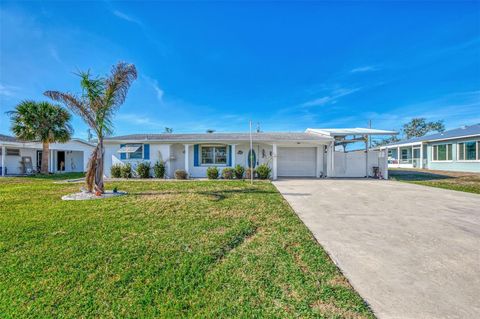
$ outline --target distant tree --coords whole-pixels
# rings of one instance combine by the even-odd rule
[[[104,170],[104,148],[103,141],[104,137],[110,135],[113,130],[113,124],[112,122],[115,111],[124,103],[129,89],[132,83],[137,77],[137,71],[134,65],[121,62],[112,68],[110,75],[106,78],[92,77],[89,72],[81,72],[79,75],[81,79],[80,84],[82,91],[82,95],[78,96],[72,94],[55,91],[46,91],[44,94],[54,100],[62,102],[71,110],[82,118],[96,134],[97,144],[89,160],[87,169],[86,180],[86,187],[90,192],[93,190],[99,193],[104,193],[104,184],[103,180]]]
[[[443,121],[427,122],[425,118],[413,118],[411,121],[403,125],[403,129],[402,130],[404,134],[405,138],[409,139],[415,137],[421,137],[431,132],[444,132],[445,128]]]
[[[173,128],[167,127],[165,127],[164,132],[165,133],[170,133],[168,134],[173,133]]]
[[[386,145],[400,141],[400,140],[397,136],[393,135],[391,137],[379,140],[372,140],[372,145],[373,147],[377,147]]]
[[[71,115],[67,110],[57,105],[54,105],[48,102],[37,102],[29,100],[22,102],[16,106],[15,110],[7,113],[11,116],[11,129],[17,138],[28,141],[38,141],[42,142],[41,174],[48,174],[49,152],[49,147],[50,143],[58,142],[63,143],[68,141],[71,137],[73,130],[70,124]]]

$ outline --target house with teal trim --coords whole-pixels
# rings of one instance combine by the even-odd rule
[[[105,174],[109,177],[111,165],[130,163],[134,169],[138,163],[149,161],[153,165],[157,160],[165,163],[167,178],[172,178],[175,171],[181,169],[186,171],[189,177],[196,178],[205,178],[208,167],[215,166],[221,170],[226,167],[234,167],[238,164],[246,168],[266,164],[273,170],[271,176],[274,180],[280,177],[360,177],[373,176],[377,171],[383,178],[388,175],[386,153],[378,150],[374,150],[350,153],[338,152],[336,148],[342,141],[346,143],[345,136],[349,135],[362,136],[362,141],[366,141],[369,135],[375,135],[396,134],[396,132],[368,129],[356,129],[329,130],[309,129],[304,132],[271,132],[252,133],[253,147],[250,147],[250,133],[164,134],[135,134],[105,138]]]
[[[480,172],[480,124],[476,124],[469,126],[465,126],[440,133],[410,139],[387,145],[379,149],[388,151],[388,166],[394,168],[413,168],[465,172]]]

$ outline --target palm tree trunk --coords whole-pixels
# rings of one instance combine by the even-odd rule
[[[49,158],[49,143],[47,142],[43,142],[42,145],[42,154],[41,169],[41,173],[44,174],[48,174]]]
[[[90,156],[87,167],[86,178],[86,187],[89,192],[92,192],[94,188],[94,181],[96,169],[96,161],[98,150],[98,143],[97,145]]]
[[[105,193],[104,192],[104,182],[103,177],[104,165],[104,161],[103,159],[104,155],[103,138],[99,137],[98,145],[98,150],[96,156],[96,161],[95,182],[95,192]]]

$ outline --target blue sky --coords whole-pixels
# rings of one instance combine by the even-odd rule
[[[0,6],[0,133],[9,134],[9,118],[4,114],[23,99],[45,99],[42,94],[46,89],[79,92],[79,81],[73,72],[90,69],[95,74],[105,75],[117,61],[126,61],[137,65],[139,77],[130,90],[127,100],[115,117],[115,134],[162,132],[167,125],[177,132],[202,132],[209,128],[219,131],[247,131],[250,119],[267,131],[302,131],[308,127],[365,127],[370,119],[375,128],[396,129],[413,117],[425,117],[431,120],[444,120],[448,129],[480,122],[480,2],[388,2],[302,2],[298,3],[250,2],[188,2],[176,3],[142,2],[15,2],[1,1]],[[80,119],[74,117],[75,136],[85,137],[87,128]]]

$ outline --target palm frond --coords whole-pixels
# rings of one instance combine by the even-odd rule
[[[112,68],[111,75],[110,77],[106,79],[105,92],[105,104],[109,109],[114,108],[123,104],[126,98],[129,89],[132,83],[137,77],[137,72],[136,67],[132,64],[128,64],[124,62],[121,62]]]
[[[94,113],[90,109],[89,105],[85,103],[72,94],[68,93],[65,93],[57,91],[47,91],[43,94],[53,100],[64,103],[70,110],[84,119],[91,128],[95,129],[95,118]]]

